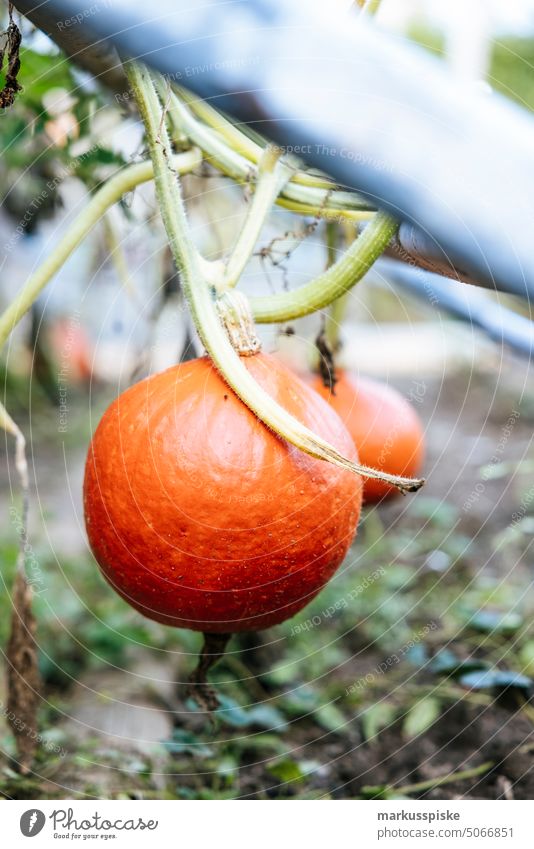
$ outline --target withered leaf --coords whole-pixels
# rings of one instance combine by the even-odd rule
[[[13,104],[17,93],[22,88],[17,80],[17,76],[20,69],[20,56],[21,34],[16,24],[11,20],[7,30],[3,35],[5,40],[4,45],[0,50],[0,70],[3,68],[4,58],[7,52],[7,65],[5,81],[3,88],[0,92],[0,108],[7,108]]]
[[[37,713],[39,702],[40,678],[38,669],[37,652],[35,637],[36,624],[32,609],[32,600],[33,590],[27,583],[24,570],[19,563],[13,589],[12,598],[13,609],[10,635],[6,651],[7,669],[7,717],[16,741],[19,768],[22,773],[29,773],[38,741]]]

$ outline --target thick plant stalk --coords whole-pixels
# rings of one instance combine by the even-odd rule
[[[74,221],[51,254],[29,278],[19,294],[0,316],[0,348],[4,345],[11,332],[32,305],[39,294],[58,271],[92,228],[112,205],[116,203],[122,196],[140,184],[151,180],[153,176],[153,163],[149,161],[126,167],[107,181],[93,196],[85,208]],[[172,157],[172,166],[178,173],[187,173],[200,165],[202,160],[200,152],[196,150],[190,150]]]
[[[353,462],[339,453],[336,449],[304,426],[271,398],[253,378],[231,344],[215,307],[212,289],[203,278],[197,253],[190,236],[177,175],[168,167],[171,157],[171,148],[156,91],[147,69],[132,62],[125,67],[145,128],[149,151],[153,162],[156,190],[160,210],[175,260],[182,276],[183,290],[189,304],[194,321],[202,341],[216,366],[235,393],[255,414],[260,420],[278,435],[309,455],[326,461],[357,474],[378,479],[396,486],[403,492],[417,490],[425,481],[389,475]]]
[[[255,297],[250,299],[254,319],[259,323],[285,322],[295,319],[324,308],[342,296],[364,276],[385,249],[398,228],[398,223],[384,212],[378,212],[339,260],[322,274],[295,290],[266,297]]]

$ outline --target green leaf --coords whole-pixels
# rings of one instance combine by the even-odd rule
[[[407,590],[414,582],[417,578],[417,574],[413,566],[400,563],[401,564],[395,564],[395,567],[387,570],[385,578],[385,582],[390,589],[399,590]]]
[[[319,706],[320,694],[311,687],[299,687],[298,689],[288,692],[281,697],[281,707],[285,714],[291,717],[303,716],[316,710]]]
[[[430,496],[422,496],[413,500],[410,511],[411,515],[420,518],[429,520],[438,526],[450,528],[457,521],[459,514],[459,510],[457,506],[437,498]]]
[[[225,723],[237,728],[242,728],[254,726],[259,728],[268,730],[275,729],[279,732],[287,729],[287,723],[279,710],[274,706],[267,704],[258,704],[246,709],[237,702],[229,697],[221,695],[219,696],[220,706],[216,712],[217,716]]]
[[[372,705],[363,712],[361,719],[362,729],[367,742],[371,743],[375,742],[381,730],[392,722],[395,716],[397,711],[395,706],[389,702],[383,701]]]
[[[250,721],[250,725],[263,729],[270,730],[275,730],[279,732],[286,730],[288,725],[285,719],[277,708],[269,704],[258,704],[247,710],[247,714]]]
[[[284,659],[278,667],[274,667],[266,672],[262,677],[268,682],[278,686],[282,686],[289,683],[294,684],[297,673],[298,664],[294,662],[288,662]],[[298,625],[298,620],[294,620],[296,625]]]
[[[209,757],[213,755],[213,750],[202,742],[191,732],[185,729],[176,728],[173,732],[172,737],[163,744],[166,749],[172,754],[187,753],[193,754],[202,757]]]
[[[360,793],[361,797],[365,799],[389,799],[392,791],[391,787],[387,785],[380,785],[372,786],[366,785],[361,788]]]
[[[430,671],[438,675],[456,676],[477,670],[483,670],[488,668],[487,662],[470,657],[462,660],[458,658],[449,649],[445,649],[438,652],[432,659],[429,665]]]
[[[247,727],[250,723],[249,716],[243,707],[233,699],[220,693],[218,697],[219,702],[219,706],[216,711],[216,714],[221,721],[236,728],[242,728]]]
[[[522,673],[529,675],[534,675],[534,640],[528,640],[521,648],[518,655],[522,665]]]
[[[270,763],[267,767],[268,770],[274,777],[283,782],[301,781],[305,777],[305,773],[302,769],[298,762],[290,758],[283,758],[283,759]]]
[[[523,690],[530,691],[533,681],[529,678],[516,672],[500,670],[485,670],[487,671],[472,672],[459,678],[459,683],[464,687],[471,689],[494,689],[501,690],[510,688],[516,688]]]
[[[314,717],[317,723],[325,729],[331,732],[337,732],[342,733],[346,730],[347,720],[345,716],[339,708],[333,703],[327,703],[316,709],[314,713]]]
[[[81,155],[76,159],[72,160],[72,173],[90,185],[95,185],[95,176],[98,176],[98,168],[101,166],[116,165],[121,168],[125,163],[124,157],[111,150],[99,146],[95,146],[89,151]]]
[[[29,48],[23,48],[20,53],[21,67],[18,78],[23,87],[23,91],[20,100],[33,106],[41,108],[42,97],[52,88],[63,88],[69,91],[74,91],[77,87],[68,61],[64,55],[58,54],[54,55],[39,53]]]
[[[473,629],[483,633],[493,633],[506,635],[515,633],[523,625],[523,619],[517,612],[506,612],[490,610],[481,610],[473,614],[468,621],[468,626]]]
[[[401,793],[396,791],[394,788],[387,785],[379,785],[375,786],[365,786],[361,789],[360,794],[364,799],[379,799],[391,801],[396,800],[410,800],[410,797]]]
[[[414,645],[406,652],[405,657],[406,661],[412,665],[417,667],[421,667],[425,665],[428,659],[428,653],[425,644],[421,642]]]
[[[189,800],[195,800],[197,797],[197,791],[192,788],[184,786],[185,787],[176,787],[176,793],[179,798]]]
[[[411,739],[425,732],[438,718],[441,712],[441,706],[439,700],[430,696],[422,699],[415,703],[408,713],[403,724],[403,733],[406,738]]]
[[[227,779],[232,779],[235,775],[238,769],[238,764],[235,758],[229,755],[226,755],[217,762],[216,770],[217,774]]]
[[[274,752],[279,755],[285,754],[287,750],[287,746],[281,738],[277,734],[261,733],[263,734],[248,735],[240,740],[238,739],[234,740],[234,746],[238,747],[243,751]]]
[[[144,775],[149,776],[151,773],[151,766],[146,762],[139,759],[134,758],[127,762],[127,770],[130,772]]]
[[[480,476],[485,480],[496,480],[510,475],[519,473],[526,474],[531,473],[534,469],[534,461],[530,460],[512,461],[483,465],[479,470]]]

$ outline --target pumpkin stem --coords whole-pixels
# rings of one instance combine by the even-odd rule
[[[254,322],[248,300],[240,291],[229,290],[222,293],[216,301],[216,305],[218,314],[234,349],[240,356],[251,356],[261,351],[261,342],[256,333]]]
[[[207,674],[211,668],[224,654],[232,633],[208,633],[204,632],[204,642],[199,656],[197,665],[190,678],[187,694],[200,708],[208,712],[214,712],[220,705],[215,688],[208,683]]]
[[[318,369],[324,386],[331,391],[332,395],[336,396],[335,387],[338,380],[335,363],[334,355],[326,335],[324,325],[315,339],[315,343],[319,357]]]

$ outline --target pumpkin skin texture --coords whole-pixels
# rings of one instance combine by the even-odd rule
[[[265,629],[294,615],[318,593],[342,562],[354,536],[360,512],[363,486],[359,476],[307,455],[274,435],[230,390],[209,359],[203,358],[178,365],[141,381],[120,395],[105,412],[89,448],[84,481],[84,510],[89,543],[105,577],[120,595],[147,617],[169,625],[214,633]],[[270,355],[258,354],[242,360],[259,384],[290,413],[352,460],[358,460],[353,441],[337,414],[313,390]]]
[[[345,372],[339,369],[334,391],[325,386],[320,375],[313,376],[312,387],[327,400],[345,423],[357,447],[361,463],[391,474],[411,477],[419,474],[424,458],[424,434],[422,425],[415,410],[399,392],[383,383],[367,378],[352,378]],[[374,479],[364,479],[364,502],[376,502],[399,493],[395,487]]]

